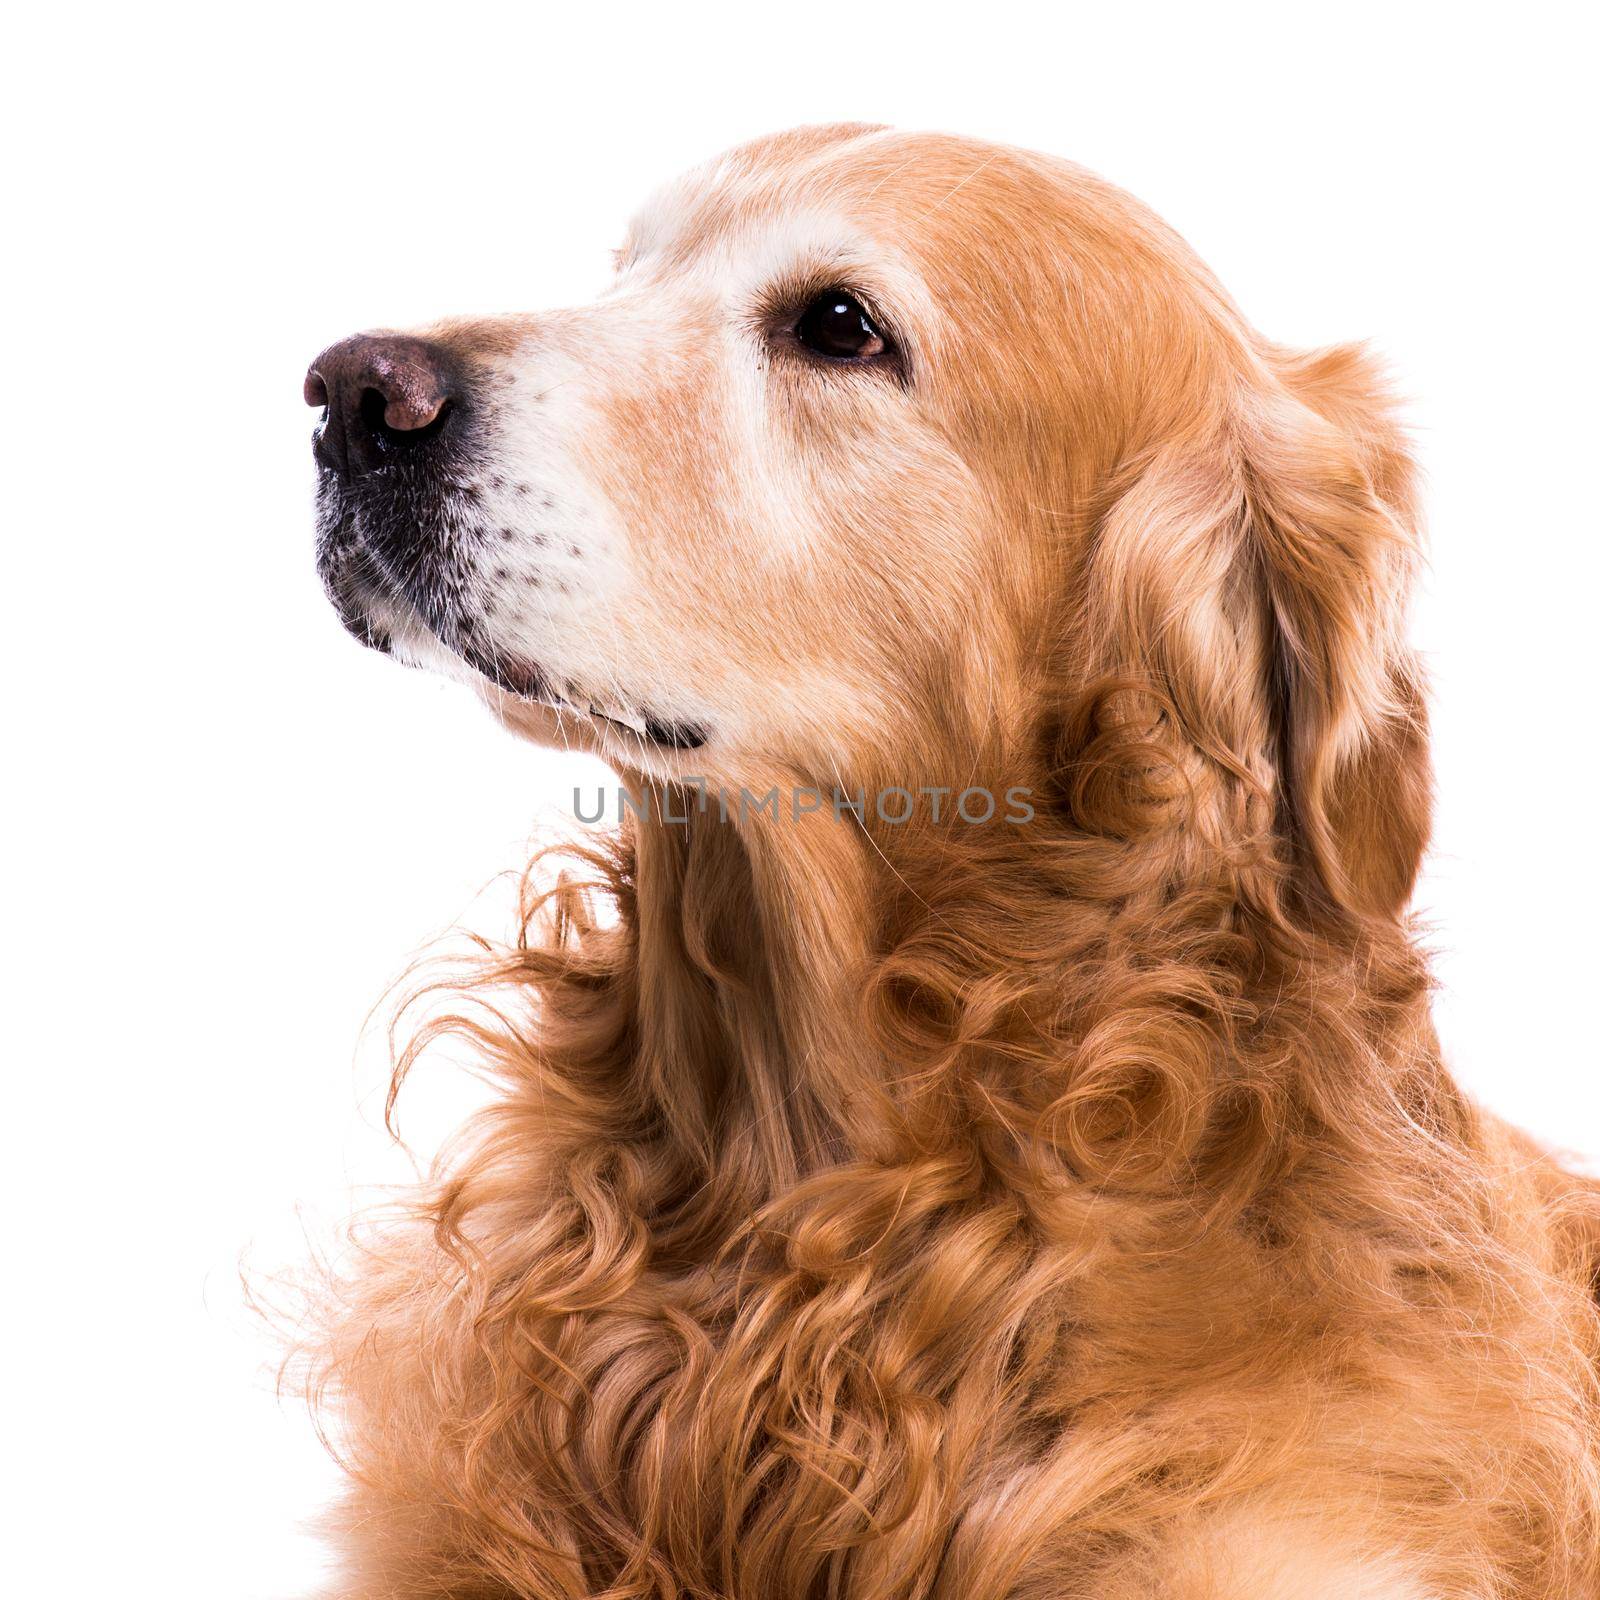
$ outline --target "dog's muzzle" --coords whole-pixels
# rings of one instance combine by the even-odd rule
[[[312,441],[318,470],[317,565],[326,590],[345,628],[365,645],[393,655],[404,640],[427,636],[510,694],[582,712],[656,747],[692,749],[706,742],[707,732],[696,723],[563,698],[537,663],[515,660],[490,637],[485,625],[486,588],[481,555],[494,530],[486,520],[483,503],[482,440],[491,429],[493,404],[483,382],[473,385],[454,353],[433,341],[409,335],[374,333],[349,337],[318,354],[307,371],[303,391],[307,404],[325,409]]]

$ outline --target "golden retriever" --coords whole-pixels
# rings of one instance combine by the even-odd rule
[[[321,573],[347,625],[377,647],[470,680],[513,731],[603,754],[630,792],[579,878],[530,877],[519,936],[470,962],[395,1069],[443,1030],[468,1039],[501,1091],[410,1205],[360,1238],[309,1338],[314,1389],[351,1477],[339,1527],[345,1600],[1157,1600],[1569,1600],[1600,1595],[1598,1190],[1468,1103],[1442,1064],[1407,906],[1430,825],[1424,690],[1404,630],[1418,543],[1414,471],[1379,374],[1356,348],[1297,354],[1262,340],[1180,239],[1130,197],[1065,161],[961,139],[849,125],[799,129],[736,150],[668,188],[632,226],[611,288],[590,307],[348,339],[314,361]]]

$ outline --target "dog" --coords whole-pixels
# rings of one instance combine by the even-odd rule
[[[1405,913],[1430,829],[1425,685],[1404,629],[1419,545],[1416,473],[1381,373],[1357,347],[1296,354],[1260,338],[1185,244],[1129,195],[1057,158],[854,124],[796,129],[737,149],[664,190],[631,226],[611,288],[589,307],[348,338],[314,360],[319,570],[342,620],[363,643],[469,683],[514,734],[599,753],[627,782],[621,824],[590,834],[579,871],[531,868],[516,936],[459,968],[395,1069],[444,1032],[466,1039],[499,1093],[411,1201],[361,1238],[308,1324],[309,1384],[350,1474],[337,1524],[343,1600],[1569,1600],[1600,1595],[1600,1189],[1470,1103],[1448,1074],[1429,1017],[1429,967]]]

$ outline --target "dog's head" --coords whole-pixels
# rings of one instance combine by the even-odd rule
[[[1415,548],[1410,467],[1368,364],[1348,350],[1297,359],[1260,341],[1181,240],[1124,193],[1063,162],[959,139],[847,126],[798,130],[735,151],[672,186],[645,209],[619,253],[616,283],[590,307],[348,339],[312,363],[306,398],[327,408],[318,437],[320,570],[347,626],[372,645],[470,678],[520,731],[596,749],[623,768],[665,779],[709,772],[734,783],[779,769],[815,782],[941,783],[981,766],[1019,778],[1071,768],[1111,723],[1140,732],[1126,747],[1161,748],[1201,822],[1274,834],[1322,898],[1358,913],[1392,915],[1408,896],[1426,828],[1426,775],[1417,681],[1400,629]]]

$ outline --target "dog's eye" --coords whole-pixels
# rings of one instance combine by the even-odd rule
[[[828,291],[818,296],[807,305],[795,326],[794,333],[799,343],[815,353],[834,360],[864,360],[884,354],[889,343],[856,299],[843,291]]]

